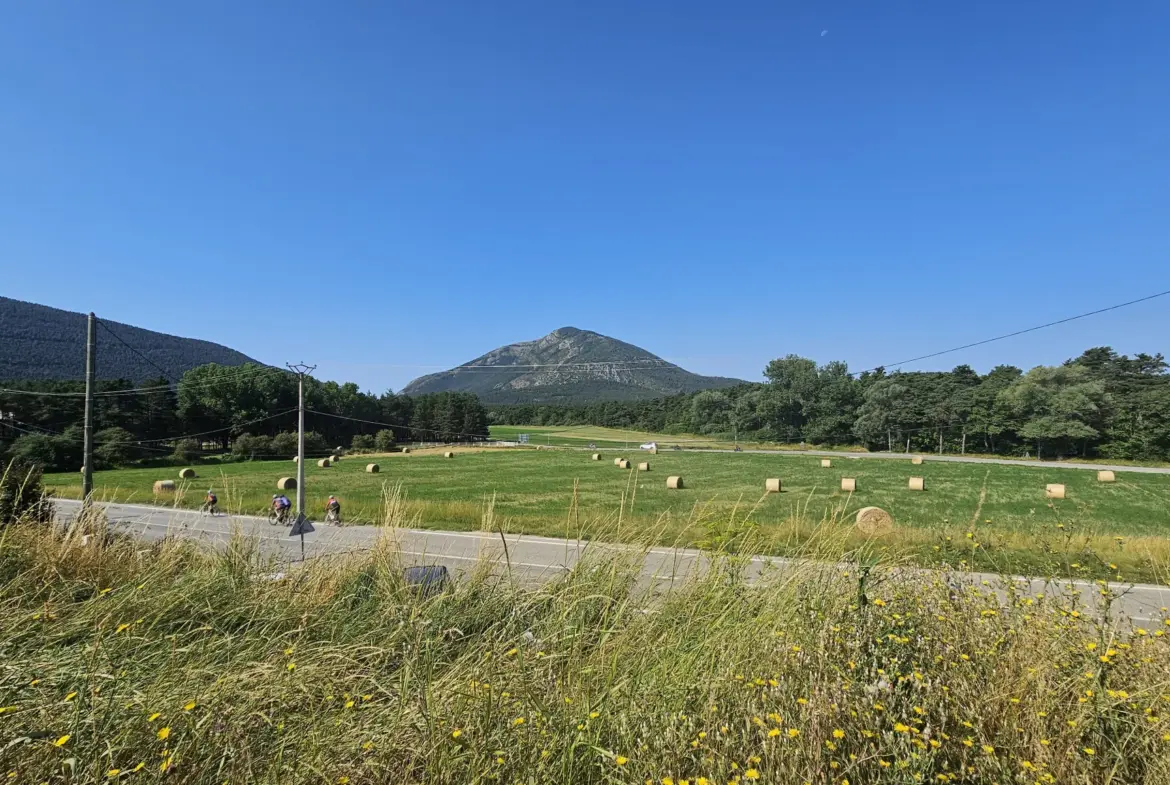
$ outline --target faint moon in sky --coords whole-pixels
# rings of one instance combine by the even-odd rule
[[[828,30],[822,30],[820,34],[821,36],[822,37],[823,37],[828,34]]]

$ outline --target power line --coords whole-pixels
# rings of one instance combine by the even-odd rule
[[[1137,304],[1165,296],[1170,294],[1170,289],[1133,300],[1084,313],[1002,335],[931,353],[894,363],[874,367],[865,371],[854,372],[850,375],[859,375],[890,367],[896,367],[983,345],[1047,328]]]
[[[177,383],[173,376],[140,351],[128,343],[115,332],[102,320],[98,320],[98,324],[107,332],[133,353],[149,364],[157,370],[166,378],[173,382]]]
[[[182,384],[184,389],[197,389],[213,386],[225,381],[234,381],[249,375],[262,375],[268,373],[288,373],[282,369],[268,366],[262,366],[248,369],[221,375],[215,378],[196,383],[192,382]],[[175,389],[173,384],[134,388],[122,390],[111,390],[94,393],[95,398],[126,396],[158,391]],[[85,392],[61,392],[28,390],[5,388],[0,388],[0,393],[20,394],[32,396],[81,398],[85,397]]]

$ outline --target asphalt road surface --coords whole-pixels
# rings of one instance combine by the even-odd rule
[[[498,533],[433,531],[362,526],[338,527],[315,523],[315,531],[302,538],[288,536],[289,527],[269,525],[267,519],[251,516],[206,516],[195,511],[130,504],[104,504],[108,520],[114,528],[152,542],[174,536],[195,540],[213,547],[225,545],[235,534],[256,538],[263,552],[291,568],[304,559],[328,558],[370,550],[377,545],[379,537],[392,537],[404,566],[442,564],[457,576],[486,559],[498,570],[510,570],[512,575],[528,582],[546,581],[571,569],[592,550],[642,560],[642,580],[659,591],[706,568],[709,561],[700,550],[676,548],[653,548],[645,550],[628,546],[525,535],[510,534],[502,538]],[[1089,613],[1099,613],[1100,587],[1090,582],[1066,580],[1054,581],[979,573],[948,573],[944,577],[954,585],[1002,586],[1006,580],[1014,583],[1017,590],[1033,597],[1041,593],[1060,599]],[[1110,584],[1119,599],[1110,606],[1114,620],[1130,619],[1138,626],[1161,625],[1170,605],[1170,588],[1154,584]],[[758,579],[762,574],[795,569],[799,562],[776,557],[753,557],[748,564],[749,579]],[[882,581],[941,576],[937,571],[900,569],[884,571]],[[71,519],[80,507],[80,501],[55,500],[62,522]]]

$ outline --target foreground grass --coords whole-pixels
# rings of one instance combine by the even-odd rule
[[[877,539],[886,556],[922,564],[1014,573],[1136,580],[1156,579],[1170,560],[1170,475],[1119,473],[1117,484],[1099,484],[1091,470],[933,462],[914,467],[907,461],[834,458],[832,468],[822,469],[819,458],[803,456],[669,452],[652,456],[607,450],[596,463],[582,452],[500,449],[461,453],[449,461],[437,453],[346,458],[332,468],[305,467],[309,510],[321,510],[328,494],[338,494],[349,522],[379,521],[384,481],[401,482],[424,527],[467,531],[478,527],[485,498],[495,498],[495,513],[511,531],[562,537],[598,537],[603,532],[630,537],[651,537],[659,544],[698,545],[710,538],[704,522],[748,509],[764,553],[798,555],[826,520],[848,518],[860,507],[874,505],[892,512],[899,526]],[[295,475],[295,463],[255,462],[198,467],[202,477],[180,487],[180,494],[152,495],[153,481],[178,475],[175,469],[128,469],[94,473],[98,495],[111,500],[198,507],[208,486],[215,486],[224,506],[235,513],[265,514],[278,477]],[[45,482],[58,495],[76,498],[81,493],[79,474],[46,475]],[[651,461],[651,473],[631,473],[612,466],[615,454]],[[1065,483],[1069,497],[1051,502],[1044,498],[1045,483]],[[781,477],[786,492],[764,496],[762,487],[767,477]],[[665,489],[666,475],[681,474],[688,485],[682,492]],[[927,490],[923,494],[906,490],[910,475],[925,477]],[[851,494],[839,491],[841,477],[856,477],[858,490]],[[572,527],[565,513],[572,498],[579,503]],[[380,474],[366,474],[364,465],[372,460],[381,464]],[[861,547],[870,541],[859,533],[853,545]]]
[[[83,546],[79,532],[56,538],[33,526],[10,526],[0,538],[0,699],[4,773],[14,782],[349,783],[812,783],[1007,782],[1158,783],[1170,781],[1170,644],[1164,628],[1117,632],[1053,602],[979,592],[956,595],[942,584],[911,584],[846,565],[775,576],[746,586],[735,557],[721,556],[713,570],[664,596],[651,596],[640,586],[635,562],[592,561],[547,586],[521,587],[484,565],[440,593],[422,597],[405,586],[390,539],[365,556],[308,565],[280,578],[244,539],[217,553],[174,541],[151,545],[102,537],[96,521],[86,530],[99,535]],[[395,502],[387,520],[405,520]]]

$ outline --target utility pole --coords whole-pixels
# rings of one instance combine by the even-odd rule
[[[83,458],[83,503],[88,504],[93,488],[93,416],[96,352],[96,334],[97,322],[95,314],[90,312],[88,316],[86,354],[84,421]]]
[[[304,513],[305,505],[304,472],[305,455],[304,430],[304,381],[305,375],[315,370],[316,366],[307,366],[303,362],[298,364],[288,364],[289,369],[298,375],[298,444],[296,510],[298,517]]]

